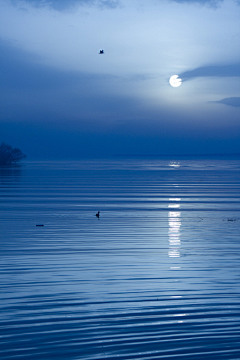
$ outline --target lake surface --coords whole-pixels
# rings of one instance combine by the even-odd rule
[[[0,358],[17,360],[88,359],[170,359],[240,359],[240,160],[185,160],[173,161],[155,160],[84,161],[78,162],[28,162],[21,167],[0,169],[0,235],[1,239],[0,286]],[[100,210],[99,220],[95,215]]]

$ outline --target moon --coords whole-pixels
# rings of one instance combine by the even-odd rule
[[[169,82],[172,87],[179,87],[182,83],[182,79],[177,76],[179,75],[174,75],[170,77]]]

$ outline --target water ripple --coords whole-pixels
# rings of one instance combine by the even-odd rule
[[[1,248],[0,277],[0,359],[28,360],[77,359],[95,360],[104,359],[195,359],[240,359],[240,309],[239,305],[240,257],[240,161],[151,161],[144,160],[100,162],[29,163],[20,171],[0,171],[0,208]],[[100,210],[100,219],[94,216]]]

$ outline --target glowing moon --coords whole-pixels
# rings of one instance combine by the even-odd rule
[[[182,81],[183,80],[179,78],[178,75],[174,75],[170,77],[169,82],[172,87],[179,87],[181,85]]]

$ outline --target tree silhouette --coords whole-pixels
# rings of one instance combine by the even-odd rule
[[[23,154],[21,150],[17,148],[13,148],[13,147],[3,142],[2,142],[0,146],[0,165],[8,165],[10,164],[19,162],[21,159],[26,158],[26,155]]]

